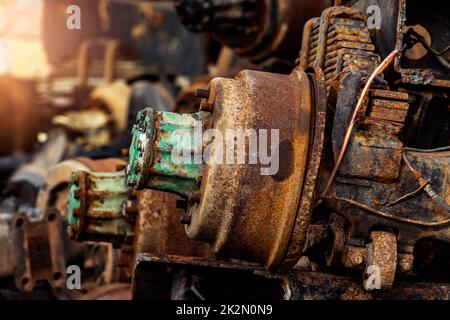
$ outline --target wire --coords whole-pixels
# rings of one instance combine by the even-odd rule
[[[393,206],[412,197],[418,193],[425,188],[425,185],[424,185],[422,186],[421,186],[414,191],[409,193],[386,205],[388,207]],[[429,183],[429,181],[426,182]]]
[[[374,70],[369,79],[364,87],[354,110],[349,124],[345,135],[344,140],[337,159],[335,165],[333,169],[323,192],[322,191],[322,196],[325,196],[328,192],[339,168],[342,161],[349,142],[351,137],[358,113],[359,113],[365,98],[369,90],[372,83],[376,77],[380,74],[392,63],[399,52],[398,50],[394,50],[394,51],[390,53],[378,67]]]
[[[443,66],[449,70],[450,70],[450,65],[447,60],[442,57],[442,54],[446,52],[449,48],[450,46],[448,46],[443,50],[440,52],[438,52],[429,45],[428,44],[424,37],[419,34],[415,32],[411,27],[405,34],[413,44],[419,42],[427,51],[432,53],[435,57]]]
[[[406,155],[405,151],[412,151],[425,153],[429,153],[446,151],[450,150],[450,146],[445,147],[432,149],[425,149],[405,148],[402,156],[406,164],[412,173],[412,175],[416,178],[418,183],[425,191],[432,200],[442,208],[450,214],[450,204],[447,203],[445,199],[444,199],[438,194],[434,190],[431,185],[429,180],[424,180],[422,174],[417,170],[413,168],[411,164]]]
[[[423,153],[431,153],[445,151],[450,151],[450,146],[444,146],[446,147],[442,147],[431,149],[420,149],[416,148],[406,147],[402,150],[406,151],[411,151]]]
[[[323,199],[335,200],[345,202],[352,205],[365,210],[368,212],[381,216],[385,218],[402,222],[417,225],[432,227],[445,225],[450,223],[450,219],[442,221],[434,222],[426,222],[418,220],[394,216],[390,214],[383,212],[353,200],[341,197],[335,196],[319,196]]]

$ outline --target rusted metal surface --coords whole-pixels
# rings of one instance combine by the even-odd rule
[[[345,219],[340,216],[336,214],[332,213],[329,218],[328,225],[330,235],[329,244],[325,253],[325,261],[328,266],[335,266],[341,262],[342,254],[344,250],[345,244]]]
[[[371,1],[367,0],[359,0],[350,5],[362,12],[366,12],[367,8],[374,3],[380,8],[380,12],[383,19],[379,29],[371,31],[378,52],[383,57],[396,48],[400,53],[395,62],[395,70],[400,76],[401,82],[424,87],[449,87],[448,70],[439,60],[444,59],[449,59],[449,50],[444,50],[448,45],[449,34],[448,9],[441,6],[439,1],[431,1],[426,3],[403,0],[390,1],[384,0]],[[419,35],[427,39],[426,43],[431,44],[430,48],[425,48],[421,43],[412,39],[407,33],[410,28],[415,31],[419,31]],[[424,52],[425,56],[421,53],[418,57],[414,52]]]
[[[174,281],[172,273],[167,270],[174,270],[188,266],[195,266],[207,268],[222,266],[221,268],[252,270],[259,266],[241,261],[225,261],[217,260],[212,251],[210,245],[204,242],[195,241],[188,238],[180,221],[183,211],[177,207],[181,200],[178,196],[158,191],[148,190],[143,190],[138,192],[138,210],[139,214],[137,218],[133,248],[133,255],[129,262],[133,278],[132,292],[136,299],[141,298],[144,294],[151,299],[164,299],[165,294],[170,295]]]
[[[360,280],[353,278],[340,276],[318,272],[291,272],[290,274],[282,277],[282,281],[285,292],[285,299],[288,300],[448,300],[450,297],[450,285],[446,283],[406,282],[396,282],[394,286],[391,290],[381,291],[366,291],[362,285]]]
[[[449,33],[448,8],[442,8],[438,1],[431,1],[430,3],[413,5],[410,1],[402,0],[398,0],[398,12],[396,43],[397,50],[401,50],[405,46],[407,50],[396,59],[395,66],[396,71],[402,75],[402,82],[420,85],[429,85],[449,87],[450,81],[448,76],[449,68],[448,60],[449,56],[448,51],[444,51],[441,55],[435,53],[448,46]],[[408,50],[412,50],[417,41],[412,40],[407,29],[415,30],[411,28],[418,23],[427,33],[430,32],[434,37],[428,41],[434,48],[426,45],[427,56],[426,59],[412,59],[408,54]],[[435,14],[443,10],[447,10],[442,14]],[[421,37],[425,36],[425,34],[415,34]],[[434,59],[430,57],[434,55]]]
[[[411,273],[414,257],[411,250],[418,239],[429,236],[424,226],[440,228],[433,231],[435,237],[444,240],[447,219],[429,220],[419,212],[431,211],[431,206],[437,209],[432,199],[413,186],[418,184],[424,188],[424,183],[411,181],[412,176],[403,163],[404,145],[400,135],[404,129],[412,97],[408,93],[387,90],[387,82],[381,77],[374,79],[373,75],[374,65],[362,63],[358,63],[358,59],[348,60],[348,69],[341,69],[331,53],[335,44],[355,49],[354,53],[361,54],[362,50],[368,50],[380,59],[369,39],[366,26],[356,21],[364,21],[360,11],[350,8],[338,7],[325,10],[321,19],[311,19],[305,27],[302,50],[299,61],[299,69],[315,64],[325,69],[325,74],[335,74],[327,78],[329,101],[335,104],[332,138],[333,155],[326,150],[325,161],[319,179],[330,181],[322,190],[323,196],[331,185],[334,174],[338,174],[337,181],[332,188],[333,194],[327,201],[328,208],[338,213],[332,214],[327,224],[330,231],[327,248],[323,253],[329,266],[344,266],[348,268],[361,269],[363,264],[369,265],[375,260],[386,269],[382,273],[382,288],[388,288],[392,283],[396,272]],[[373,232],[372,228],[381,228],[380,233],[391,235],[388,231],[397,229],[400,234],[398,248],[394,239],[389,238],[390,250],[381,250],[377,258],[373,244],[378,241],[381,248],[383,243],[378,236],[370,245],[366,243],[368,236]],[[446,154],[441,153],[439,158],[444,162],[433,165],[422,156],[421,172],[426,171],[428,177],[442,176]],[[367,79],[370,75],[375,81],[367,99],[357,101],[357,94],[366,82],[365,89],[368,89]],[[349,129],[352,107],[358,105],[362,109],[355,113],[355,130]],[[445,198],[447,194],[438,179],[429,185],[436,184],[440,198]],[[350,138],[348,150],[342,148],[345,142],[344,136]],[[355,46],[339,43],[342,39],[355,42]],[[346,17],[348,23],[340,25],[340,19]],[[323,243],[324,239],[318,239],[312,246]],[[438,218],[442,215],[434,211],[433,218]],[[333,164],[333,158],[335,161],[332,174],[328,172]],[[416,229],[416,234],[411,233],[411,229]],[[421,196],[423,203],[417,202]],[[336,203],[343,205],[337,209]],[[444,181],[448,174],[443,173]]]
[[[311,151],[308,160],[308,168],[306,174],[305,182],[301,196],[299,206],[289,245],[281,268],[286,269],[293,267],[297,263],[305,248],[305,244],[308,228],[310,224],[315,199],[316,185],[318,174],[323,152],[325,135],[326,122],[327,118],[326,111],[327,106],[325,77],[321,69],[316,68],[312,70],[307,70],[309,76],[313,85],[313,89],[315,93],[315,99],[312,106],[314,117],[314,131]]]
[[[353,133],[353,129],[357,121],[357,117],[358,117],[361,111],[367,95],[373,82],[379,75],[383,73],[386,69],[392,62],[395,57],[398,53],[397,51],[393,51],[375,69],[370,75],[361,92],[357,102],[353,110],[345,131],[345,135],[342,139],[342,144],[340,147],[339,153],[335,159],[335,163],[324,189],[322,192],[323,197],[327,194],[336,175],[336,174],[340,168],[341,163],[345,155],[348,154],[347,149],[349,143]],[[389,144],[393,138],[389,139],[384,139],[384,144]]]
[[[366,290],[383,289],[390,289],[394,282],[397,266],[397,240],[395,235],[389,232],[375,231],[370,234],[371,241],[367,246],[367,257],[363,283]],[[375,280],[374,284],[371,277],[375,272],[379,273],[375,275],[380,278]]]
[[[187,214],[183,218],[188,236],[193,239],[212,243],[215,253],[227,252],[228,256],[271,266],[279,265],[287,249],[290,233],[294,223],[300,192],[291,192],[291,190],[300,190],[303,186],[310,142],[310,135],[312,111],[311,81],[304,72],[294,71],[290,76],[250,71],[245,71],[233,79],[216,78],[209,86],[200,107],[201,112],[188,117],[169,113],[146,111],[139,116],[139,122],[135,129],[128,173],[128,183],[136,188],[144,187],[170,191],[185,196],[188,201]],[[228,129],[239,130],[245,135],[242,139],[250,139],[248,130],[277,130],[280,144],[276,149],[271,148],[270,154],[280,158],[275,160],[279,166],[272,174],[264,175],[262,163],[242,164],[242,155],[250,161],[249,151],[245,146],[240,154],[233,153],[230,159],[225,160],[219,151],[223,147],[221,139],[211,139],[211,146],[192,149],[192,156],[200,151],[209,159],[221,158],[200,167],[202,171],[200,176],[201,186],[197,192],[185,184],[176,184],[173,178],[185,178],[196,174],[195,166],[172,166],[170,154],[179,136],[171,136],[175,129],[192,126],[193,118],[201,121],[204,130],[210,127],[209,122],[214,123],[214,128],[226,138]],[[278,89],[277,95],[267,95],[275,85]],[[242,148],[235,139],[231,145],[235,150]],[[268,225],[257,225],[254,221],[269,222]],[[312,170],[317,170],[317,161]],[[167,155],[159,155],[163,150]],[[262,235],[261,228],[265,230]]]
[[[225,79],[217,78],[211,82],[208,100],[203,100],[201,110],[206,104],[211,105],[214,128],[219,130],[225,135],[226,129],[240,128],[244,130],[249,129],[279,129],[280,146],[279,151],[279,170],[274,176],[260,175],[261,164],[253,164],[239,165],[239,159],[234,159],[235,164],[221,165],[212,164],[207,166],[202,182],[200,201],[192,213],[191,222],[185,227],[190,238],[212,243],[215,253],[226,253],[230,257],[243,259],[273,267],[280,264],[288,246],[289,236],[293,226],[300,194],[291,190],[300,190],[303,186],[310,138],[311,100],[311,86],[306,73],[294,72],[289,76],[249,71],[241,72],[235,79]],[[271,91],[275,86],[276,92]]]
[[[212,259],[213,255],[210,247],[207,243],[195,241],[188,238],[184,231],[184,227],[180,222],[180,218],[183,210],[177,208],[177,201],[182,200],[177,196],[159,191],[147,190],[139,191],[138,200],[138,210],[139,214],[137,217],[133,247],[134,254],[133,261],[139,260],[138,255],[144,254],[148,257],[167,257],[166,262],[170,263],[170,256],[176,256],[187,261],[193,257],[207,258]]]
[[[358,178],[365,178],[369,177],[374,180],[394,180],[398,177],[400,169],[403,143],[396,139],[392,139],[388,140],[374,136],[370,136],[370,134],[377,131],[371,131],[366,134],[354,133],[343,160],[342,165],[339,169],[341,176],[348,176]]]
[[[138,264],[142,262],[165,263],[170,264],[189,265],[207,267],[221,268],[225,269],[246,270],[259,270],[263,271],[264,267],[259,264],[246,262],[247,261],[233,260],[207,259],[200,257],[191,257],[172,255],[161,256],[157,256],[149,254],[142,253],[137,256],[136,263]]]
[[[204,168],[202,161],[198,161],[198,157],[202,158],[203,146],[204,141],[196,136],[210,127],[210,113],[201,111],[193,114],[180,114],[168,112],[159,112],[147,107],[138,113],[137,123],[133,128],[133,136],[130,148],[130,162],[127,168],[127,185],[139,190],[144,188],[168,191],[188,198],[198,191]]]
[[[412,194],[418,184],[403,164],[400,174],[401,178],[399,182],[386,183],[338,178],[335,189],[337,196],[332,196],[327,199],[327,204],[336,209],[343,216],[352,227],[346,231],[346,248],[352,243],[364,248],[365,238],[372,228],[383,226],[384,230],[398,230],[398,245],[397,250],[399,259],[395,258],[392,250],[381,250],[379,259],[389,265],[390,278],[398,260],[400,272],[406,273],[411,272],[414,257],[412,253],[414,247],[419,240],[430,237],[448,242],[448,228],[450,221],[444,208],[435,203],[422,189]],[[421,172],[425,172],[430,182],[442,197],[448,199],[448,188],[441,184],[443,179],[448,186],[448,172],[443,168],[448,168],[448,154],[433,153],[433,155],[419,154],[414,155],[415,166],[421,168]],[[393,239],[389,238],[389,245],[394,244]],[[405,194],[410,194],[406,198]],[[345,260],[341,263],[345,264]]]
[[[197,89],[206,88],[208,84],[212,79],[212,77],[208,75],[204,75],[196,78],[187,86],[185,86],[177,96],[176,103],[175,112],[182,113],[189,113],[198,112],[200,104],[200,99],[196,95]]]
[[[367,259],[367,249],[365,248],[360,247],[356,246],[348,245],[344,248],[342,256],[343,265],[348,268],[358,268],[356,269],[362,268]]]
[[[448,180],[448,155],[446,150],[426,151],[414,155],[416,163],[408,169],[405,158],[408,148],[404,148],[409,139],[404,139],[404,131],[413,131],[407,126],[419,127],[419,123],[424,119],[424,110],[431,100],[435,106],[435,113],[445,118],[444,106],[448,104],[442,97],[431,80],[432,72],[427,69],[408,71],[400,61],[405,61],[402,42],[404,30],[388,21],[402,20],[399,25],[415,22],[429,24],[428,18],[420,19],[423,14],[405,2],[376,1],[387,20],[383,25],[384,33],[373,29],[371,39],[365,23],[364,13],[370,2],[362,0],[348,4],[354,8],[336,7],[325,10],[320,18],[312,19],[305,24],[302,48],[298,62],[300,71],[311,65],[324,68],[328,87],[328,103],[335,107],[332,138],[333,155],[326,150],[318,181],[332,180],[335,172],[329,175],[334,162],[334,168],[339,166],[338,152],[344,143],[344,133],[349,127],[351,110],[357,105],[358,94],[367,80],[382,57],[386,57],[394,49],[398,50],[394,68],[404,82],[417,85],[431,85],[427,90],[405,86],[399,90],[388,90],[392,85],[390,74],[376,78],[369,93],[356,117],[355,130],[348,130],[350,143],[338,172],[337,181],[333,187],[333,195],[328,198],[326,207],[340,216],[339,229],[333,214],[327,223],[330,233],[327,240],[312,232],[321,229],[322,224],[311,230],[311,243],[307,243],[308,253],[315,252],[309,246],[319,249],[325,241],[329,243],[328,249],[320,249],[328,259],[328,265],[342,266],[358,270],[376,261],[382,266],[382,289],[391,287],[396,273],[412,274],[416,258],[413,249],[419,240],[427,237],[447,241],[448,215],[448,191],[441,183]],[[430,62],[424,59],[408,65],[420,68]],[[446,129],[438,124],[445,135],[436,146],[446,146]],[[366,242],[370,235],[386,234],[386,237],[375,237],[370,244]],[[421,145],[429,149],[435,144],[425,144],[426,137],[420,140]],[[393,9],[400,3],[400,15]],[[325,188],[320,186],[324,195],[330,184]],[[438,191],[425,191],[434,186]],[[376,255],[376,242],[381,249]],[[427,153],[433,154],[434,162],[429,158]],[[434,73],[436,63],[430,63]],[[420,74],[429,74],[426,78],[420,78]],[[392,35],[397,35],[397,39],[392,42]],[[439,136],[431,131],[427,135]],[[448,31],[437,34],[438,38]],[[404,19],[407,10],[410,16]],[[445,80],[439,84],[446,86]],[[319,207],[321,214],[325,208]],[[409,114],[415,111],[414,118]],[[395,45],[385,47],[391,42]]]

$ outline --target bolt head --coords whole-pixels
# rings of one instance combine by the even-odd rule
[[[400,268],[402,272],[409,272],[411,270],[412,266],[412,264],[408,261],[403,261],[402,263],[401,261]]]
[[[195,95],[195,96],[199,98],[203,98],[208,99],[209,95],[209,90],[207,89],[197,89]]]
[[[364,261],[364,260],[363,256],[359,253],[353,253],[350,259],[353,265],[356,266],[361,266]]]

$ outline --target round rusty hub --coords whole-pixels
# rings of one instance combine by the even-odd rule
[[[294,71],[290,76],[251,71],[243,71],[234,79],[215,78],[210,84],[208,100],[203,102],[202,109],[212,111],[212,127],[222,132],[225,138],[227,129],[257,130],[259,143],[262,134],[277,129],[279,133],[279,142],[276,149],[268,150],[267,155],[278,150],[279,160],[279,168],[273,175],[261,175],[261,169],[268,167],[259,161],[255,164],[249,164],[249,139],[245,142],[246,163],[240,165],[236,158],[233,164],[207,164],[202,182],[200,199],[196,209],[192,211],[191,223],[186,226],[186,231],[191,238],[212,243],[215,251],[226,256],[260,263],[269,268],[277,267],[281,262],[286,252],[296,216],[301,193],[305,178],[310,144],[312,91],[308,77],[304,72]],[[212,160],[223,146],[216,139],[212,143],[210,150]],[[269,145],[273,136],[269,135],[267,140]],[[259,153],[267,151],[258,149]]]

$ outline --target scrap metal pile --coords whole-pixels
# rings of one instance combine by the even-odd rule
[[[399,0],[313,1],[291,0],[179,0],[175,1],[141,1],[127,19],[123,5],[111,2],[110,13],[131,22],[127,36],[111,28],[107,38],[93,31],[79,42],[77,63],[56,63],[55,75],[34,85],[43,89],[32,96],[26,88],[14,82],[17,94],[0,88],[0,115],[5,120],[12,109],[21,116],[1,128],[0,165],[3,193],[0,205],[0,298],[40,297],[98,299],[107,298],[215,300],[240,297],[247,299],[450,299],[450,9],[437,1]],[[82,269],[82,286],[74,291],[67,287],[67,267],[75,265]],[[49,42],[49,51],[57,61],[69,53]],[[36,133],[46,132],[46,141],[37,150],[32,142]],[[39,115],[47,125],[38,129],[31,125]],[[47,0],[49,7],[67,2]]]

